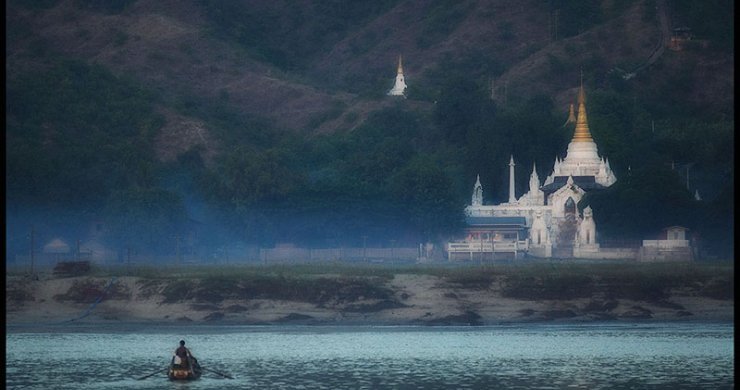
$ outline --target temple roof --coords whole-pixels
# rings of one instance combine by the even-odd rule
[[[595,182],[595,176],[573,176],[573,183],[585,191],[596,190],[608,188],[604,186]],[[553,182],[540,188],[543,192],[550,193],[556,191],[560,188],[564,186],[567,182],[569,176],[557,176],[553,178]]]
[[[526,226],[526,218],[518,216],[506,217],[478,216],[466,216],[466,224],[469,226],[484,226],[507,227],[522,228]]]

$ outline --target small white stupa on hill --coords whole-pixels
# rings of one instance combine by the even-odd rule
[[[393,96],[405,96],[405,90],[407,87],[404,77],[402,63],[402,59],[399,54],[397,73],[394,86],[386,95]]]

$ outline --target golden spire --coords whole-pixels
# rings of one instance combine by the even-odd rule
[[[581,85],[579,90],[578,99],[578,115],[576,123],[576,126],[572,142],[593,142],[588,126],[585,104],[585,93],[581,79]]]
[[[403,74],[402,62],[402,58],[400,54],[399,56],[398,66],[397,73],[399,74]]]

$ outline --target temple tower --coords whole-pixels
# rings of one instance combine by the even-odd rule
[[[572,142],[593,142],[588,125],[585,103],[585,94],[584,89],[582,83],[579,89],[578,100],[578,114],[576,122],[576,127],[574,135]]]
[[[544,196],[544,192],[540,188],[540,183],[539,178],[536,171],[536,165],[537,164],[533,163],[533,168],[532,172],[530,176],[529,187],[529,191],[527,195],[527,199],[530,205],[544,205],[545,201]]]
[[[539,180],[539,178],[536,171],[536,163],[533,163],[533,168],[532,172],[530,176],[530,183],[529,181],[530,188],[530,192],[534,192],[538,190],[539,190],[540,185]]]
[[[509,193],[509,198],[508,202],[514,204],[512,203],[516,203],[515,190],[515,169],[514,171],[515,164],[513,158],[513,154],[510,159],[509,167],[510,167]]]
[[[398,66],[397,69],[397,73],[394,86],[386,95],[393,96],[405,96],[405,90],[407,87],[404,76],[403,71],[402,62],[402,58],[399,54]]]
[[[545,180],[545,185],[552,184],[556,176],[566,176],[570,175],[578,177],[587,176],[593,176],[596,183],[601,186],[606,187],[610,186],[616,182],[616,178],[609,165],[607,160],[599,156],[598,152],[598,148],[591,135],[588,122],[586,107],[586,97],[582,81],[578,93],[578,97],[577,101],[578,107],[573,137],[568,145],[566,157],[558,162],[557,158],[553,169],[553,173]],[[571,123],[572,119],[570,115],[566,125]]]
[[[482,186],[479,179],[479,175],[478,175],[474,188],[472,198],[472,202],[471,202],[473,206],[481,206],[483,202],[482,193]]]

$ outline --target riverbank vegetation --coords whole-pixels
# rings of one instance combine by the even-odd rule
[[[656,301],[665,300],[673,289],[686,289],[699,296],[717,299],[733,299],[734,283],[733,264],[728,262],[696,263],[596,263],[554,262],[523,264],[409,265],[349,264],[330,262],[310,264],[175,266],[95,267],[89,277],[101,280],[105,278],[130,276],[139,278],[143,295],[162,294],[165,304],[192,299],[205,302],[219,302],[228,298],[253,297],[268,299],[305,301],[321,303],[331,295],[335,299],[352,301],[358,297],[389,299],[392,295],[386,286],[397,274],[430,275],[463,290],[482,290],[499,289],[502,296],[519,299],[563,299],[586,298],[599,295],[606,299],[618,298]],[[103,282],[80,283],[78,292],[66,294],[69,299],[86,294],[81,290],[103,291]]]
[[[280,323],[323,324],[340,323],[373,324],[479,325],[505,322],[567,320],[584,321],[654,319],[728,320],[734,304],[733,263],[621,263],[597,264],[547,262],[530,264],[404,265],[309,264],[237,265],[174,267],[97,268],[87,276],[64,277],[42,274],[36,281],[13,272],[6,276],[6,303],[15,321],[28,322],[35,318],[65,318],[92,305],[100,306],[97,318],[125,321],[196,321],[253,324]]]

